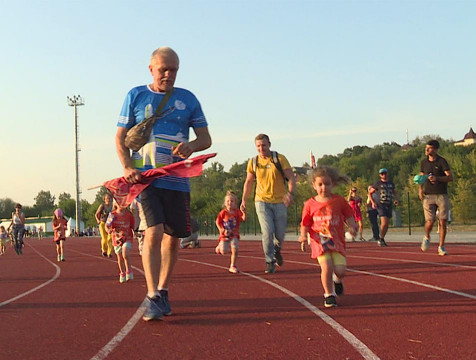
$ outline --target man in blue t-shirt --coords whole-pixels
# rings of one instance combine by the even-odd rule
[[[388,174],[388,170],[385,168],[381,168],[379,171],[380,180],[376,182],[373,186],[378,196],[377,208],[381,223],[380,230],[380,237],[378,241],[378,246],[388,246],[384,239],[388,229],[389,225],[390,218],[392,217],[393,205],[398,206],[398,197],[395,188],[395,184],[387,178]]]
[[[116,149],[124,170],[124,178],[132,184],[141,181],[141,171],[166,165],[188,158],[193,153],[211,147],[211,138],[208,131],[208,126],[199,102],[190,91],[173,87],[179,67],[179,57],[170,47],[160,47],[152,53],[149,69],[153,79],[151,84],[136,87],[129,91],[123,105],[117,125],[116,142]],[[140,216],[146,227],[142,256],[147,288],[147,308],[143,317],[145,321],[161,319],[163,315],[172,315],[168,297],[168,286],[177,258],[180,245],[179,238],[190,236],[190,187],[188,179],[166,176],[155,181],[140,194],[141,206]],[[172,92],[153,127],[148,143],[138,151],[130,151],[125,145],[125,138],[128,130],[148,117],[152,116],[166,94]],[[189,128],[192,128],[196,136],[195,140],[189,141]]]

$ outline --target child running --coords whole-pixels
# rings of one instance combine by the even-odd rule
[[[63,210],[59,208],[54,211],[53,227],[54,233],[54,237],[53,241],[56,243],[57,259],[58,262],[65,261],[64,254],[64,242],[66,239],[67,220],[64,217]]]
[[[0,255],[2,255],[4,254],[6,250],[6,246],[8,239],[8,235],[6,230],[4,226],[2,226],[4,225],[0,226]]]
[[[223,255],[228,252],[231,244],[231,261],[229,269],[229,272],[235,274],[240,272],[236,266],[238,254],[238,244],[240,237],[239,228],[241,222],[246,220],[246,214],[237,208],[237,197],[233,191],[227,191],[224,201],[224,208],[219,213],[216,219],[216,225],[220,234],[218,246],[216,248],[216,253]]]
[[[336,295],[342,295],[344,291],[342,281],[346,270],[345,224],[347,225],[351,234],[355,237],[357,227],[353,215],[353,210],[342,195],[332,194],[333,187],[339,183],[348,182],[348,178],[342,175],[334,168],[324,166],[320,166],[312,170],[312,184],[318,195],[311,198],[305,202],[302,214],[300,241],[303,249],[309,233],[311,250],[311,258],[317,259],[321,269],[321,280],[324,290],[324,307],[337,307]]]
[[[135,221],[134,216],[127,208],[124,208],[115,203],[113,211],[109,215],[105,226],[107,232],[112,234],[112,241],[117,258],[118,267],[120,272],[119,277],[119,282],[122,283],[133,279],[133,273],[129,261],[129,252],[132,248],[132,245],[134,234]]]
[[[111,212],[113,208],[113,201],[112,196],[107,192],[103,197],[103,202],[98,208],[95,214],[96,221],[99,225],[99,230],[101,238],[101,250],[102,256],[107,257],[112,257],[112,250],[113,252],[111,235],[106,231],[105,226],[108,216]]]

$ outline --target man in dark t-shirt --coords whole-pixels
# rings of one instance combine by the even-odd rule
[[[425,234],[421,246],[421,251],[427,251],[430,241],[430,234],[436,219],[436,212],[438,209],[439,225],[440,225],[438,254],[442,256],[447,255],[444,245],[447,231],[447,226],[448,214],[450,205],[447,190],[447,186],[453,179],[448,163],[444,158],[438,155],[439,143],[437,140],[429,140],[426,145],[425,152],[426,158],[422,160],[421,164],[420,175],[428,175],[427,181],[420,185],[419,196],[423,202],[423,206],[425,217]]]
[[[381,168],[379,171],[380,180],[376,182],[373,186],[378,194],[378,199],[377,208],[381,223],[380,232],[380,237],[378,241],[378,246],[387,246],[384,238],[388,229],[389,224],[389,220],[392,216],[393,204],[398,205],[398,197],[395,188],[395,184],[387,178],[388,170],[385,168]]]

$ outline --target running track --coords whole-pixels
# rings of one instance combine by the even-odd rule
[[[99,257],[99,238],[71,238],[66,241],[66,262],[57,264],[54,243],[51,239],[27,239],[23,256],[17,256],[9,246],[6,254],[0,257],[0,359],[294,359],[474,359],[476,355],[476,245],[448,244],[449,257],[438,257],[434,243],[428,253],[422,253],[416,243],[390,243],[389,248],[378,248],[375,243],[348,243],[348,274],[345,280],[345,295],[338,299],[339,307],[330,309],[324,308],[318,267],[308,254],[298,251],[298,243],[288,242],[283,253],[285,264],[276,274],[265,275],[261,243],[256,241],[241,241],[238,267],[243,271],[239,275],[228,274],[229,257],[214,254],[215,240],[202,241],[202,249],[182,249],[170,290],[173,315],[161,321],[145,323],[141,319],[145,288],[140,259],[135,245],[131,261],[135,268],[135,278],[131,283],[119,284],[116,261]]]

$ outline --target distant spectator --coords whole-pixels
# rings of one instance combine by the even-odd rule
[[[395,184],[387,178],[388,174],[388,170],[385,168],[381,168],[379,171],[380,180],[376,182],[373,186],[378,194],[378,202],[377,208],[381,223],[380,230],[380,237],[377,245],[386,247],[387,245],[384,238],[387,232],[389,226],[389,222],[392,217],[393,209],[393,205],[398,206],[398,196],[395,188]]]

